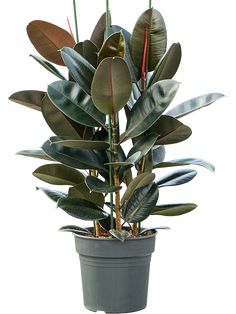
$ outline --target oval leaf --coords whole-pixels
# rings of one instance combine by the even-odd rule
[[[75,45],[74,50],[78,52],[79,53],[95,68],[97,67],[97,63],[98,53],[99,51],[95,44],[92,41],[88,40],[83,41],[85,42],[81,42]]]
[[[23,150],[16,153],[16,155],[19,155],[29,157],[41,159],[46,160],[53,161],[53,159],[46,154],[42,149],[37,149],[33,150]]]
[[[109,148],[109,143],[102,141],[85,140],[81,140],[75,137],[67,136],[56,136],[50,138],[51,143],[58,144],[68,147],[76,147],[86,149],[104,149],[102,150]]]
[[[123,217],[125,221],[126,222],[131,223],[135,223],[140,222],[147,218],[150,214],[152,210],[155,206],[159,196],[159,191],[156,184],[155,183],[151,183],[147,185],[140,188],[136,189],[132,195],[123,207],[122,210]]]
[[[64,47],[72,47],[76,44],[73,38],[68,32],[61,28],[53,24],[40,20],[36,20],[29,23],[27,27],[27,32],[30,40],[34,46],[37,51],[46,59],[51,62],[55,63],[59,65],[64,65],[63,61],[60,54],[60,49]]]
[[[130,233],[128,231],[124,230],[118,231],[114,229],[110,229],[112,230],[109,230],[109,233],[114,237],[122,242],[124,242],[126,239],[131,237]]]
[[[190,165],[196,165],[201,166],[213,172],[215,171],[215,169],[214,165],[207,161],[202,159],[196,158],[183,158],[179,159],[172,160],[165,162],[161,162],[157,164],[156,164],[154,168],[172,167]]]
[[[96,126],[103,126],[105,129],[105,115],[98,111],[94,105],[90,96],[83,91],[76,83],[68,81],[58,81],[53,83],[48,86],[48,95],[51,100],[57,108],[63,112],[68,117],[76,122],[84,125],[93,127]]]
[[[104,43],[98,55],[98,64],[104,59],[108,57],[119,57],[123,58],[124,56],[125,47],[124,38],[121,32],[116,32],[109,36]]]
[[[33,173],[34,176],[41,180],[46,182],[50,184],[59,185],[75,185],[79,183],[84,181],[84,175],[80,172],[77,170],[67,166],[59,164],[48,164],[38,167]]]
[[[138,136],[150,128],[158,119],[164,111],[168,106],[175,95],[179,87],[179,83],[173,80],[163,80],[153,85],[148,89],[144,91],[142,95],[137,101],[131,111],[127,121],[126,131],[122,140],[129,138],[137,137]]]
[[[62,198],[66,198],[67,196],[67,194],[61,191],[46,189],[48,188],[37,187],[36,189],[41,191],[49,197],[52,201],[57,202]]]
[[[90,192],[85,182],[83,182],[71,188],[69,188],[68,198],[78,198],[87,200],[97,205],[102,208],[103,208],[104,204],[104,197],[102,193],[92,192],[90,194]]]
[[[23,90],[25,91],[20,91],[13,94],[9,97],[9,100],[20,104],[35,110],[41,111],[41,103],[46,93],[42,91],[30,90]]]
[[[151,214],[154,215],[173,216],[175,216],[185,214],[193,210],[197,207],[197,205],[192,203],[186,203],[182,204],[175,204],[161,205],[157,206],[153,209]]]
[[[159,136],[158,134],[152,132],[140,138],[134,145],[129,152],[127,156],[128,158],[137,152],[141,152],[141,157],[145,156],[151,149]]]
[[[207,106],[211,104],[217,100],[223,97],[224,97],[224,95],[219,93],[209,93],[211,94],[206,94],[189,100],[182,103],[176,106],[165,114],[176,118],[180,118],[195,111]]]
[[[166,153],[165,151],[165,147],[163,146],[154,146],[152,150],[152,159],[153,165],[159,164],[160,163],[164,161]]]
[[[104,41],[104,35],[106,28],[106,13],[104,13],[100,18],[95,27],[92,33],[90,40],[100,49]],[[111,24],[111,20],[110,11],[109,14],[109,24]]]
[[[88,229],[84,228],[74,225],[68,225],[61,227],[58,231],[66,232],[70,232],[78,234],[85,235],[87,234],[88,235],[90,234],[91,236],[91,232]]]
[[[190,169],[184,169],[176,171],[175,171],[155,181],[155,182],[158,186],[159,187],[170,186],[174,186],[184,184],[190,181],[196,176],[197,172],[197,171]]]
[[[121,186],[112,186],[106,182],[105,182],[94,176],[87,176],[85,180],[86,185],[87,185],[91,192],[92,191],[103,193],[111,193],[119,191],[121,188]]]
[[[58,200],[57,205],[58,207],[62,209],[68,214],[73,217],[78,218],[84,220],[99,220],[107,218],[108,214],[101,209],[101,208],[97,206],[93,203],[86,200],[81,199],[77,198],[62,198]]]
[[[91,90],[92,98],[96,107],[104,114],[111,114],[117,112],[123,108],[129,99],[131,92],[132,87],[130,75],[129,70],[125,62],[122,58],[117,57],[111,58],[110,57],[103,60],[99,65],[95,73],[93,81]]]

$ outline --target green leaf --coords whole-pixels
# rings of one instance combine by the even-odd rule
[[[61,49],[61,54],[65,64],[69,70],[69,71],[73,78],[87,94],[90,94],[93,77],[95,72],[95,68],[81,55],[77,52],[74,49],[65,47],[65,48]]]
[[[154,146],[152,150],[152,159],[153,165],[155,165],[161,163],[163,161],[164,161],[166,153],[165,152],[165,147],[163,146]]]
[[[32,55],[33,54],[29,55],[36,61],[40,64],[47,70],[59,78],[59,79],[66,80],[66,79],[54,65],[49,62],[38,56]]]
[[[114,237],[122,242],[124,242],[126,239],[131,237],[130,233],[128,231],[124,230],[118,231],[114,229],[110,229],[112,230],[109,230],[109,233]]]
[[[160,60],[166,51],[167,41],[167,36],[165,23],[163,18],[159,11],[152,8],[145,11],[139,18],[136,23],[132,33],[131,40],[131,51],[133,59],[135,63],[138,67],[141,73],[142,62],[146,32],[148,33],[148,49],[147,47],[148,54],[147,58],[148,62],[148,71],[153,71]]]
[[[99,221],[100,226],[106,231],[109,231],[110,230],[111,222],[111,215],[109,214],[107,218]],[[115,218],[113,218],[113,226],[116,226]],[[115,206],[114,207],[115,209]]]
[[[94,105],[90,96],[85,93],[76,83],[68,81],[58,81],[53,83],[48,86],[48,95],[51,100],[57,108],[63,112],[68,117],[76,122],[87,126],[96,127],[103,126],[105,129],[105,115],[98,111]]]
[[[219,93],[209,93],[211,94],[206,94],[189,100],[182,103],[176,106],[165,114],[176,118],[180,118],[188,114],[207,106],[211,104],[217,100],[223,97],[224,97],[224,95]]]
[[[102,141],[86,140],[82,140],[75,137],[67,136],[55,136],[50,138],[51,143],[55,144],[59,144],[68,147],[76,147],[86,149],[100,149],[104,150],[108,148],[109,148],[109,143]]]
[[[148,88],[149,87],[158,81],[168,79],[172,79],[175,74],[177,71],[181,61],[181,56],[182,54],[181,49],[181,45],[178,43],[173,43],[169,49],[157,65],[152,75],[149,80],[148,84]]]
[[[104,41],[104,33],[106,29],[106,13],[104,13],[100,18],[95,27],[92,33],[90,40],[100,49]],[[111,17],[109,12],[109,17],[111,23]],[[109,24],[111,24],[110,22]]]
[[[155,174],[153,173],[149,173],[145,172],[145,173],[140,174],[131,181],[126,190],[121,200],[121,204],[124,204],[131,196],[135,190],[147,185],[151,183],[155,178]]]
[[[10,100],[35,110],[41,111],[41,102],[44,97],[46,93],[42,91],[30,90],[24,90],[15,93],[10,96],[9,99]]]
[[[127,121],[126,131],[122,140],[129,138],[137,137],[138,136],[147,130],[159,119],[161,115],[166,109],[175,95],[179,87],[179,83],[173,80],[164,80],[154,84],[149,88],[143,92],[142,96],[138,99],[131,111]]]
[[[137,152],[141,152],[141,157],[145,156],[151,149],[155,143],[159,135],[155,133],[150,133],[146,135],[145,135],[138,140],[134,145],[129,152],[127,156],[128,158]]]
[[[124,217],[125,222],[131,223],[135,223],[140,222],[147,218],[151,213],[152,209],[154,208],[159,196],[159,191],[156,184],[155,183],[151,183],[147,185],[137,189],[134,192],[127,202],[124,205],[122,209],[123,219]]]
[[[106,163],[106,165],[111,165],[119,167],[120,166],[127,167],[125,166],[135,165],[135,163],[136,163],[140,160],[142,155],[141,152],[138,151],[136,152],[128,158],[126,160],[122,161],[118,161]]]
[[[89,40],[85,40],[84,42],[81,42],[75,45],[74,50],[81,54],[95,69],[97,66],[97,59],[99,50],[93,42]]]
[[[214,165],[207,161],[202,159],[196,158],[180,158],[182,159],[177,159],[164,162],[157,163],[154,167],[155,168],[172,167],[190,165],[196,165],[201,166],[213,172],[215,171],[215,169]]]
[[[36,149],[32,150],[23,150],[16,153],[16,155],[19,155],[29,157],[41,159],[46,160],[53,161],[53,159],[46,154],[42,149]]]
[[[71,188],[69,188],[68,198],[78,198],[87,200],[97,205],[102,208],[103,208],[104,204],[104,197],[102,193],[92,192],[90,194],[90,192],[85,182],[83,182]]]
[[[96,70],[92,84],[91,92],[93,101],[95,105],[102,113],[107,114],[111,114],[117,112],[123,108],[129,99],[131,92],[132,87],[130,75],[129,70],[125,62],[122,58],[118,57],[113,57],[115,58],[108,57],[101,62]]]
[[[138,234],[141,235],[146,234],[147,236],[150,232],[152,233],[159,232],[156,230],[170,230],[170,228],[168,227],[153,227],[151,228],[145,228]]]
[[[42,113],[44,118],[50,128],[56,135],[73,136],[78,136],[81,138],[87,137],[91,138],[93,135],[93,130],[91,127],[87,127],[76,122],[71,119],[61,112],[52,102],[47,95],[43,98],[41,105],[42,111]]]
[[[190,169],[182,169],[170,173],[159,179],[155,181],[159,188],[161,187],[168,186],[174,186],[184,184],[190,181],[196,176],[197,172],[197,171]]]
[[[56,144],[51,144],[50,141],[46,141],[43,145],[42,148],[45,153],[49,156],[56,161],[60,162],[70,167],[81,169],[92,169],[101,170],[105,172],[108,172],[107,168],[104,166],[96,151],[92,150],[86,150],[78,148],[71,148]]]
[[[78,218],[84,220],[99,220],[104,219],[109,215],[99,207],[93,203],[86,200],[81,199],[77,198],[62,198],[58,200],[57,205],[58,207],[62,209],[68,214],[73,217]]]
[[[67,193],[61,192],[63,191],[52,190],[45,188],[41,187],[37,187],[36,189],[41,191],[51,199],[52,201],[57,202],[62,198],[66,198],[67,197]]]
[[[157,215],[170,216],[174,216],[181,215],[187,213],[191,211],[197,207],[197,205],[192,203],[186,203],[184,204],[176,204],[160,205],[155,207],[152,211],[151,215]]]
[[[192,132],[190,128],[171,116],[163,115],[151,126],[150,131],[160,134],[156,142],[156,145],[164,145],[178,143],[187,139],[191,136]]]
[[[75,43],[73,38],[70,33],[59,27],[53,24],[46,22],[47,21],[34,20],[28,24],[27,29],[27,33],[31,42],[35,48],[40,54],[42,56],[49,61],[55,63],[59,65],[64,65],[63,61],[60,54],[60,49],[63,47],[74,47]]]
[[[61,227],[58,231],[66,232],[70,232],[81,235],[91,235],[91,233],[88,229],[84,228],[74,225],[68,225]]]
[[[121,188],[121,186],[113,186],[105,182],[94,176],[88,176],[85,178],[85,182],[86,184],[90,190],[91,191],[93,191],[101,193],[111,193],[119,191]]]
[[[67,166],[59,164],[47,164],[37,168],[33,173],[34,176],[41,180],[46,182],[50,184],[59,185],[75,185],[79,183],[84,181],[84,175],[80,172],[77,170]]]
[[[97,62],[98,64],[104,59],[108,57],[119,57],[123,58],[124,57],[125,49],[124,37],[122,33],[120,32],[116,32],[109,36],[103,44],[98,55],[98,59]]]

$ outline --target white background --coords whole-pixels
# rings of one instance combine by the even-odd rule
[[[203,0],[194,1],[184,0],[153,0],[153,4],[164,16],[167,26],[169,40],[168,45],[178,41],[182,44],[183,56],[181,66],[175,78],[182,83],[174,104],[208,92],[223,92],[227,97],[206,108],[182,120],[193,129],[193,135],[188,141],[169,148],[167,158],[192,157],[200,157],[211,161],[216,167],[215,175],[202,168],[195,180],[184,186],[163,189],[161,197],[164,202],[194,202],[200,205],[195,211],[184,216],[171,218],[154,217],[146,222],[147,226],[169,225],[172,231],[160,232],[157,238],[156,251],[153,256],[151,270],[148,308],[141,313],[180,314],[218,313],[236,314],[235,296],[236,288],[236,261],[235,246],[236,236],[235,225],[236,217],[235,194],[235,118],[236,114],[234,94],[235,88],[235,30],[233,1]],[[72,0],[5,1],[1,11],[1,95],[0,111],[1,123],[1,169],[0,182],[1,186],[0,231],[0,285],[1,291],[0,312],[6,314],[39,314],[90,313],[83,308],[82,299],[79,262],[71,235],[56,232],[60,226],[77,222],[71,217],[66,215],[40,193],[35,191],[35,186],[44,184],[37,181],[30,173],[44,162],[14,155],[19,150],[39,147],[51,134],[40,113],[10,102],[7,98],[15,91],[26,89],[46,90],[48,84],[57,79],[42,68],[28,54],[37,54],[28,39],[25,30],[27,23],[36,18],[49,21],[67,29],[66,15],[73,22]],[[149,1],[139,0],[110,0],[114,24],[119,24],[131,31],[137,18],[147,7]],[[105,0],[78,0],[78,15],[81,40],[88,38],[98,17],[103,13]]]

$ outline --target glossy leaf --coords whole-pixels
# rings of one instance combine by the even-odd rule
[[[66,80],[66,79],[54,65],[49,62],[38,56],[32,55],[30,55],[32,58],[40,64],[47,70],[51,73],[58,77],[59,79]]]
[[[46,93],[42,91],[30,90],[24,90],[15,93],[10,96],[9,99],[10,100],[35,110],[41,111],[41,102],[44,97]]]
[[[140,138],[134,145],[129,152],[127,156],[128,158],[137,152],[141,152],[141,157],[145,156],[151,149],[159,136],[158,134],[152,132]]]
[[[81,55],[77,52],[74,49],[65,47],[61,49],[61,53],[63,60],[65,64],[69,70],[70,74],[73,78],[79,85],[87,94],[90,94],[93,77],[95,72],[95,68]]]
[[[64,113],[68,117],[76,122],[84,125],[93,127],[98,126],[103,126],[105,129],[105,115],[98,111],[94,105],[90,96],[83,91],[77,83],[66,81],[58,81],[53,83],[48,86],[48,93],[49,97],[56,107]]]
[[[90,192],[85,182],[83,182],[71,188],[69,188],[68,198],[78,198],[87,200],[97,205],[102,208],[103,208],[104,204],[104,197],[102,193],[92,192]]]
[[[217,100],[223,97],[224,97],[224,95],[219,93],[209,93],[211,94],[207,94],[191,99],[176,106],[165,114],[176,118],[180,118],[195,111],[207,106],[211,104]]]
[[[151,126],[150,131],[160,134],[156,142],[156,145],[164,145],[178,143],[187,139],[191,136],[192,132],[190,128],[182,123],[176,119],[172,117],[164,115],[163,115]]]
[[[139,152],[136,152],[128,158],[126,160],[122,161],[118,161],[106,163],[106,165],[111,165],[119,167],[120,166],[127,167],[125,166],[136,165],[134,164],[140,160],[142,156],[141,152],[137,151]]]
[[[136,23],[132,33],[131,40],[131,51],[133,59],[135,63],[139,68],[141,73],[142,60],[143,60],[144,45],[146,33],[147,31],[148,37],[148,53],[147,57],[148,63],[147,62],[148,71],[153,71],[160,60],[166,51],[167,41],[167,36],[165,23],[163,18],[159,11],[152,8],[145,11],[139,18]]]
[[[99,207],[93,203],[86,200],[81,199],[77,198],[62,198],[58,200],[57,205],[58,207],[62,209],[68,214],[73,217],[78,218],[84,220],[97,220],[104,219],[109,215],[105,212]]]
[[[81,54],[95,69],[97,66],[97,59],[99,50],[93,42],[89,40],[85,40],[84,42],[81,42],[75,45],[74,50]]]
[[[33,173],[34,176],[41,180],[46,182],[50,184],[59,185],[75,185],[79,183],[84,181],[84,175],[80,172],[77,170],[67,166],[60,164],[47,164],[37,168]]]
[[[179,166],[192,165],[196,165],[201,166],[213,172],[215,171],[215,169],[214,165],[209,162],[202,159],[196,158],[180,158],[182,159],[177,159],[164,162],[159,162],[161,163],[156,164],[154,168],[174,167]]]
[[[29,157],[41,159],[46,160],[53,161],[53,159],[46,154],[42,149],[36,149],[32,150],[23,150],[16,153],[16,155],[19,155]]]
[[[122,33],[121,32],[117,32],[109,36],[103,44],[98,55],[98,61],[97,59],[98,64],[104,59],[108,57],[119,57],[123,58],[124,57],[125,49],[124,37]]]
[[[153,209],[151,214],[154,215],[173,216],[175,216],[185,214],[193,210],[197,207],[197,205],[192,203],[186,203],[182,204],[175,204],[161,205],[157,206]]]
[[[154,146],[152,150],[152,159],[153,165],[159,164],[160,163],[164,161],[165,157],[165,147],[163,146]]]
[[[42,113],[44,118],[50,128],[56,135],[62,136],[76,136],[82,138],[86,137],[91,138],[93,135],[93,129],[77,123],[68,117],[59,110],[52,102],[47,95],[43,98],[41,105],[42,111]]]
[[[174,186],[184,184],[190,181],[196,176],[197,172],[197,171],[190,169],[182,169],[170,173],[159,179],[154,182],[158,185],[158,187],[170,186]]]
[[[103,230],[104,229],[105,231],[109,231],[111,226],[111,217],[109,214],[108,217],[105,219],[99,221],[99,223]],[[113,226],[116,226],[115,218],[113,218]],[[115,208],[115,207],[116,206],[112,207]]]
[[[85,180],[85,182],[90,191],[92,191],[102,193],[111,193],[119,191],[121,188],[121,186],[113,186],[105,182],[94,176],[87,176]]]
[[[91,90],[92,98],[96,107],[104,114],[111,114],[117,112],[123,108],[129,99],[131,92],[131,88],[132,88],[130,75],[129,70],[125,62],[122,58],[118,57],[112,58],[110,57],[103,60],[99,65],[94,76]]]
[[[42,148],[45,153],[49,156],[56,161],[60,162],[70,167],[72,167],[80,169],[92,169],[101,170],[105,172],[107,172],[106,168],[101,161],[95,151],[91,150],[86,150],[78,148],[74,148],[66,147],[61,145],[53,144],[52,145],[50,141],[46,141],[43,145]]]
[[[168,227],[153,227],[151,228],[145,228],[138,234],[141,235],[142,235],[150,233],[150,232],[153,233],[157,232],[157,230],[170,230],[170,228]]]
[[[168,79],[172,79],[175,74],[177,71],[181,61],[181,56],[182,54],[181,49],[181,45],[178,43],[173,43],[169,49],[157,65],[152,75],[149,80],[148,85],[148,87],[152,85],[158,81]]]
[[[131,196],[136,189],[140,188],[149,184],[155,179],[155,174],[153,173],[149,173],[145,172],[145,173],[140,174],[131,181],[126,190],[121,200],[121,204],[124,204]]]
[[[37,20],[33,20],[35,21],[30,22],[27,28],[27,32],[30,40],[36,49],[40,54],[42,56],[49,61],[55,63],[59,65],[64,65],[63,61],[60,54],[60,49],[64,47],[72,47],[76,44],[74,40],[70,33],[59,27],[55,25],[48,22]]]
[[[163,80],[153,85],[148,89],[144,91],[142,95],[137,101],[131,111],[127,121],[126,131],[123,140],[129,138],[137,137],[138,136],[147,130],[159,119],[161,115],[166,109],[174,97],[179,87],[179,83],[173,80]]]
[[[92,33],[90,40],[100,49],[104,41],[104,35],[106,28],[106,13],[104,13],[100,18],[95,27]],[[111,18],[109,13],[110,20],[111,22]]]
[[[71,232],[77,234],[84,235],[88,235],[92,233],[88,230],[89,229],[84,228],[74,225],[67,225],[62,227],[57,231],[66,232]]]
[[[159,191],[156,184],[155,183],[151,183],[147,185],[140,188],[136,189],[132,195],[129,199],[124,205],[122,209],[123,219],[124,217],[125,222],[131,223],[135,223],[140,222],[147,218],[150,214],[152,210],[155,206],[159,196]]]
[[[58,200],[62,198],[66,198],[67,196],[67,194],[61,191],[46,189],[48,188],[38,187],[36,189],[41,191],[51,199],[52,201],[57,202],[58,202]]]
[[[106,142],[101,141],[85,140],[78,139],[78,137],[64,136],[55,136],[50,138],[50,142],[54,144],[59,144],[68,147],[74,147],[86,149],[101,149],[105,150],[105,149],[109,148],[109,144]]]
[[[127,239],[131,237],[130,233],[126,230],[116,231],[118,230],[112,229],[108,231],[110,232],[109,233],[114,237],[122,242],[123,242]]]

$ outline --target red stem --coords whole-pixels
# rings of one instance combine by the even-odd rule
[[[75,42],[75,40],[72,30],[70,22],[68,17],[67,16],[67,21],[70,33],[74,40]]]
[[[145,37],[144,46],[142,62],[142,71],[141,75],[142,81],[142,90],[144,90],[146,86],[146,78],[148,69],[147,68],[147,61],[148,45],[148,38],[149,36],[148,31],[146,26],[145,33]]]

